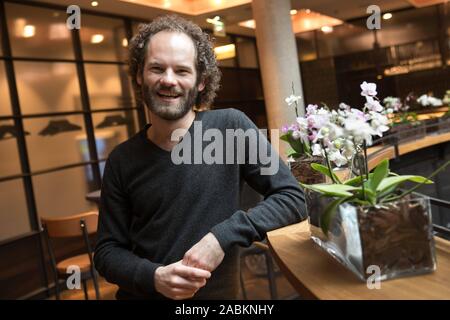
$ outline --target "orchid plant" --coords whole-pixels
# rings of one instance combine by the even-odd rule
[[[363,206],[381,206],[386,203],[395,201],[401,199],[416,190],[424,184],[429,184],[434,183],[429,179],[450,165],[450,161],[448,161],[434,172],[427,178],[416,175],[397,175],[389,170],[389,160],[383,160],[369,173],[367,169],[367,155],[364,151],[364,161],[359,169],[361,174],[342,183],[329,167],[324,166],[320,164],[311,164],[312,168],[329,177],[334,182],[331,184],[312,184],[314,185],[300,184],[305,188],[319,193],[325,196],[333,199],[327,207],[321,216],[320,223],[321,228],[325,235],[327,235],[331,221],[334,216],[339,205],[346,203]],[[418,184],[417,185],[405,191],[400,191],[399,188],[407,180]]]
[[[372,144],[374,136],[382,136],[388,129],[389,121],[387,115],[393,111],[384,108],[377,97],[376,84],[364,82],[361,85],[361,95],[367,99],[361,111],[344,103],[340,103],[338,110],[330,110],[326,105],[320,106],[311,104],[307,106],[305,116],[299,116],[298,109],[298,102],[302,97],[292,95],[285,100],[289,106],[295,105],[296,119],[295,123],[287,126],[283,126],[281,139],[289,143],[291,148],[287,151],[291,161],[305,155],[310,157],[315,156],[324,157],[337,167],[348,165],[356,154],[358,148],[364,144],[368,146]]]

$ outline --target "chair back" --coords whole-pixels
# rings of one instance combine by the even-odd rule
[[[98,211],[91,211],[89,212],[73,215],[62,217],[42,217],[41,220],[42,223],[45,227],[50,238],[57,238],[72,237],[83,236],[83,231],[81,225],[81,221],[85,221],[84,222],[85,229],[88,235],[97,232],[98,220]]]

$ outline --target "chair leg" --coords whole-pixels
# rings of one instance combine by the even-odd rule
[[[87,288],[87,284],[86,280],[82,280],[82,284],[84,292],[85,298],[85,300],[89,300],[89,298]]]
[[[240,274],[240,283],[242,292],[243,300],[248,300],[247,294],[246,292],[245,285],[242,272],[242,268],[241,267]]]
[[[57,277],[55,277],[55,292],[56,300],[60,300],[60,296],[59,281]]]
[[[95,290],[96,298],[98,300],[100,300],[100,295],[98,283],[98,279],[95,269],[92,273],[92,277]]]
[[[270,255],[266,250],[264,253],[265,257],[268,275],[269,287],[271,297],[272,301],[278,299],[276,283],[274,268],[271,256]]]

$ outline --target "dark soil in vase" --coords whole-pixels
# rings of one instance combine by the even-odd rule
[[[391,275],[389,277],[401,274],[414,273],[414,270],[426,270],[430,271],[434,269],[433,240],[430,230],[431,227],[428,214],[428,206],[423,204],[427,202],[403,199],[405,200],[386,204],[381,207],[359,207],[358,215],[361,243],[363,250],[363,266],[365,271],[369,265],[375,265],[379,267],[381,271],[381,275]]]
[[[309,157],[306,156],[298,158],[295,162],[291,162],[291,171],[296,179],[300,182],[306,184],[314,184],[321,183],[325,182],[325,178],[323,174],[312,169],[311,164],[314,163],[325,164],[322,157]]]
[[[387,136],[385,142],[393,144],[398,138],[398,142],[405,142],[420,139],[426,136],[426,127],[422,124],[418,125],[408,124],[400,124],[402,125],[397,125],[393,127],[389,131],[389,135]]]

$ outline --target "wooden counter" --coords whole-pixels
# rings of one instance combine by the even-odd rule
[[[309,227],[306,221],[286,227],[268,233],[268,241],[270,249],[278,265],[283,273],[302,298],[307,299],[365,299],[450,299],[450,242],[436,237],[435,242],[437,261],[437,270],[433,273],[411,277],[382,281],[380,289],[368,289],[365,282],[361,281],[354,274],[332,258],[329,254],[325,252],[309,238]]]
[[[440,238],[435,238],[435,242],[437,261],[437,270],[430,274],[384,281],[381,282],[381,289],[368,289],[366,283],[357,278],[354,274],[331,257],[310,239],[308,222],[303,222],[272,231],[267,234],[268,242],[271,252],[283,273],[302,298],[309,299],[450,299],[450,242]],[[400,144],[398,148],[399,155],[405,154],[444,142],[450,141],[450,132],[442,134],[431,134],[421,139]],[[368,149],[370,170],[383,159],[395,159],[395,147],[376,146]]]

